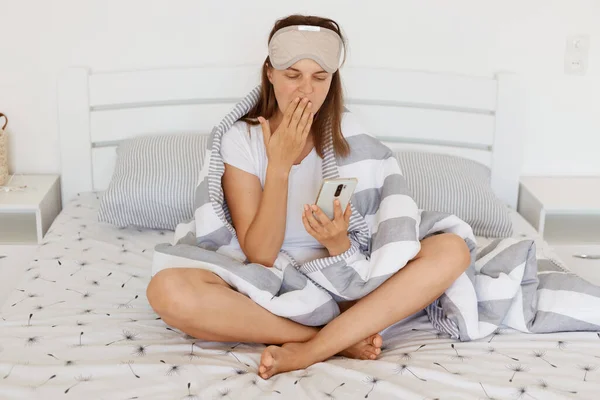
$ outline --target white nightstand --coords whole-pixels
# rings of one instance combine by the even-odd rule
[[[57,215],[61,210],[60,180],[58,175],[15,175],[10,182],[10,187],[28,186],[22,191],[12,191],[6,192],[0,189],[0,245],[19,244],[39,244]]]
[[[540,234],[555,250],[558,255],[572,271],[600,286],[600,259],[582,259],[573,256],[579,254],[600,255],[600,177],[539,177],[522,177],[517,210],[525,219],[537,229]]]

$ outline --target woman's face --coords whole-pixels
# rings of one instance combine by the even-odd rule
[[[310,59],[301,59],[286,70],[277,70],[273,68],[268,68],[267,73],[268,77],[274,88],[274,91],[280,112],[284,113],[289,104],[297,97],[303,98],[305,97],[312,102],[312,111],[315,113],[319,110],[326,98],[330,87],[333,75],[327,72],[316,62]]]

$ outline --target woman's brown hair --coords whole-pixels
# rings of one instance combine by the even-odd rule
[[[312,128],[315,148],[320,157],[324,158],[325,134],[328,124],[331,124],[334,151],[336,155],[347,156],[349,152],[349,146],[341,131],[341,120],[344,107],[343,100],[343,91],[339,69],[333,74],[330,88],[323,104],[314,117]],[[267,76],[268,68],[272,68],[268,55],[262,67],[261,80],[261,92],[258,102],[241,119],[251,125],[259,124],[257,117],[261,116],[268,119],[275,115],[278,107],[273,87]],[[331,19],[314,16],[291,15],[285,18],[277,20],[269,35],[269,42],[277,30],[294,25],[307,25],[318,26],[333,30],[341,37],[344,47],[344,59],[341,65],[345,62],[346,54],[346,44],[338,24]]]

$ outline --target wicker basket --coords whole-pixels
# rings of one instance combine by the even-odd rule
[[[4,129],[5,129],[8,123],[8,118],[4,114],[0,113],[0,169],[0,186],[4,185],[8,180],[9,175],[8,168],[8,139],[7,134]],[[2,119],[4,119],[4,123],[2,126]]]

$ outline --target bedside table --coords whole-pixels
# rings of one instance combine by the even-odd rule
[[[527,221],[535,227],[543,238],[551,244],[568,244],[595,243],[600,244],[600,176],[598,177],[522,177],[521,180],[517,210]]]
[[[0,245],[17,244],[39,244],[55,218],[61,210],[60,180],[58,175],[15,175],[10,182],[11,187],[27,186],[24,190],[6,192],[0,189]]]
[[[577,274],[593,283],[600,285],[600,259],[583,259],[574,256],[583,254],[600,256],[600,177],[549,177],[527,176],[521,178],[517,211],[532,225],[536,228],[544,240],[548,242],[568,268]]]
[[[584,254],[600,256],[600,244],[592,245],[581,245],[553,245],[552,247],[557,255],[565,264],[568,269],[590,282],[600,286],[600,259],[583,259],[575,256]]]

